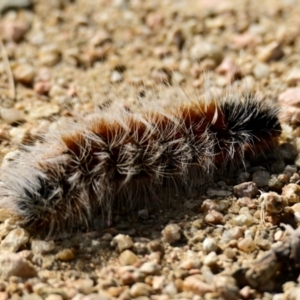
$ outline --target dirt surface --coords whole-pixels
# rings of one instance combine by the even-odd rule
[[[170,104],[174,91],[180,90],[182,97],[195,97],[210,90],[219,94],[233,90],[251,91],[272,99],[281,109],[283,136],[276,160],[265,161],[262,165],[250,165],[232,179],[222,178],[200,193],[191,194],[181,203],[171,204],[153,211],[143,210],[128,216],[115,217],[115,223],[104,231],[80,233],[52,241],[31,236],[3,211],[0,215],[0,275],[0,299],[45,299],[51,300],[70,299],[137,299],[141,300],[194,299],[300,299],[299,270],[300,233],[296,226],[300,221],[299,151],[300,143],[298,124],[300,119],[300,2],[291,0],[232,1],[216,0],[187,1],[161,0],[59,0],[37,1],[2,1],[0,25],[3,44],[0,66],[0,86],[2,103],[0,126],[0,149],[1,157],[25,144],[34,144],[40,135],[58,126],[63,119],[92,112],[96,106],[118,105],[134,109]],[[15,87],[11,84],[7,56]]]

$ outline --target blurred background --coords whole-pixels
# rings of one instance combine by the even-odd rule
[[[0,32],[3,44],[1,48],[0,75],[1,110],[0,137],[5,152],[8,146],[31,140],[36,134],[44,131],[55,119],[77,112],[90,112],[97,105],[107,104],[116,101],[126,105],[147,104],[152,91],[168,89],[175,86],[201,94],[207,86],[204,82],[209,82],[209,88],[215,91],[221,91],[229,86],[272,95],[286,108],[284,118],[297,124],[300,115],[298,108],[300,93],[297,87],[300,81],[300,56],[299,52],[300,34],[300,2],[291,0],[263,0],[259,1],[243,0],[110,0],[51,0],[47,1],[27,0],[1,0],[0,5]]]

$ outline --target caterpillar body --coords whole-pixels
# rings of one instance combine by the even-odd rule
[[[55,134],[46,134],[40,144],[33,146],[24,146],[14,155],[5,159],[1,167],[0,180],[0,207],[8,209],[19,217],[23,225],[30,231],[40,235],[55,236],[63,232],[67,232],[81,225],[89,227],[95,215],[100,212],[108,217],[115,205],[127,206],[128,210],[147,199],[146,195],[154,195],[162,189],[165,181],[187,184],[197,176],[209,181],[216,172],[244,162],[245,158],[269,152],[277,145],[281,130],[276,108],[267,101],[261,101],[251,94],[239,95],[239,101],[235,96],[226,95],[214,100],[208,100],[204,97],[195,101],[188,100],[171,108],[163,108],[135,113],[128,110],[113,112],[109,110],[99,111],[67,125]]]

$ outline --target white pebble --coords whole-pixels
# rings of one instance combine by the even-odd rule
[[[218,246],[214,238],[207,237],[203,242],[203,250],[207,253],[213,252],[217,251],[218,247]]]
[[[218,260],[218,257],[216,253],[215,252],[211,252],[206,256],[205,256],[203,260],[203,264],[207,266],[212,266],[216,264]]]

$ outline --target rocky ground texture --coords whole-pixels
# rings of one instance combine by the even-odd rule
[[[162,0],[50,0],[46,1],[2,0],[0,4],[0,34],[3,42],[0,69],[1,118],[0,123],[0,152],[2,157],[22,144],[34,143],[38,136],[55,127],[60,120],[81,113],[92,112],[94,105],[108,105],[113,102],[128,106],[150,105],[151,101],[163,101],[164,96],[156,97],[179,87],[196,95],[203,93],[208,80],[210,90],[221,91],[229,87],[257,92],[265,96],[270,95],[281,109],[281,115],[283,130],[282,143],[278,150],[277,160],[263,166],[252,166],[236,175],[236,182],[225,179],[215,182],[203,194],[187,199],[181,204],[153,211],[139,211],[137,218],[120,219],[114,227],[101,232],[77,233],[66,239],[41,240],[31,236],[24,229],[17,226],[3,210],[0,214],[0,299],[94,300],[119,299],[157,300],[180,299],[300,299],[300,232],[296,225],[300,222],[300,132],[298,127],[300,118],[300,2],[295,0],[263,0],[259,1],[235,0]],[[6,55],[12,72],[10,76]]]

